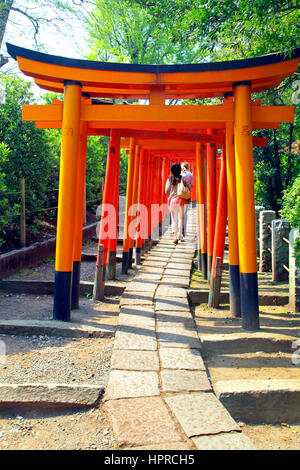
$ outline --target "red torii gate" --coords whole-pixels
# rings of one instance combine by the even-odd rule
[[[283,54],[277,54],[236,61],[180,65],[149,65],[104,63],[59,57],[28,50],[7,44],[8,53],[18,61],[19,68],[42,88],[53,91],[64,92],[64,102],[41,106],[35,105],[23,106],[23,119],[34,121],[55,127],[62,127],[62,142],[55,273],[54,318],[62,320],[70,320],[72,279],[80,263],[82,216],[86,138],[93,129],[110,129],[110,142],[107,165],[107,175],[103,202],[116,202],[119,161],[118,154],[122,129],[139,130],[175,130],[180,132],[207,129],[212,137],[219,128],[225,131],[228,196],[228,215],[230,274],[235,283],[238,276],[240,283],[242,324],[245,329],[255,330],[259,327],[257,271],[255,227],[252,139],[252,128],[277,128],[280,122],[293,122],[293,108],[284,106],[264,106],[251,102],[251,93],[277,87],[283,79],[296,71],[299,61],[300,49],[293,50],[291,58]],[[223,105],[201,106],[165,106],[165,100],[173,98],[216,97],[224,97]],[[92,103],[91,97],[138,98],[149,98],[149,105],[97,105]],[[196,154],[198,201],[203,213],[204,195],[203,177],[204,144],[199,142]],[[140,166],[132,155],[139,155],[133,139],[129,155],[128,181],[137,181],[139,165],[142,176],[143,157]],[[216,143],[211,142],[207,144],[207,173],[210,178],[214,173]],[[153,198],[150,189],[155,173],[153,163],[148,173],[143,196],[149,207]],[[127,203],[136,200],[136,193],[128,186]],[[154,200],[158,200],[159,192],[156,188]],[[109,192],[108,180],[115,189]],[[237,290],[231,292],[231,298],[236,295]],[[208,227],[208,234],[215,232]],[[213,201],[208,207],[215,208]],[[200,222],[201,234],[204,229]]]

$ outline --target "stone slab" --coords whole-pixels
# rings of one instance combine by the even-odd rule
[[[168,262],[167,267],[169,269],[173,269],[186,271],[190,271],[190,270],[192,266],[192,260],[188,261],[184,261],[180,258],[175,258],[171,257],[170,261]]]
[[[189,304],[187,298],[178,298],[168,297],[156,296],[155,301],[156,310],[159,311],[172,311],[176,310],[181,312],[186,311],[190,312],[190,309]]]
[[[162,450],[166,451],[171,450],[191,450],[191,448],[188,444],[188,443],[182,441],[182,442],[163,443],[161,444],[151,445],[139,447],[124,448],[123,450],[129,450],[133,451],[144,450]],[[155,459],[155,456],[153,456],[153,459]]]
[[[249,437],[242,433],[233,432],[234,433],[216,434],[218,435],[199,436],[191,439],[199,450],[256,450],[255,446],[249,438]]]
[[[167,403],[178,420],[188,437],[200,435],[215,434],[223,432],[240,431],[240,428],[227,411],[218,400],[213,393],[207,392],[196,394],[185,394],[167,397],[165,399]]]
[[[119,325],[122,326],[126,326],[126,325],[134,327],[141,327],[154,330],[155,328],[155,321],[154,317],[151,317],[132,315],[124,313],[120,313],[119,316]]]
[[[171,348],[161,348],[159,351],[161,361],[161,365],[162,369],[174,369],[197,370],[205,370],[205,366],[199,350],[197,349]]]
[[[124,292],[120,300],[120,306],[127,305],[153,305],[153,294],[145,292],[145,293]]]
[[[276,410],[276,422],[298,422],[300,414],[300,379],[288,379],[284,380],[276,379],[270,380],[242,380],[220,381],[215,384],[216,395],[235,419],[253,423],[274,423],[274,410]]]
[[[269,352],[277,352],[281,351],[286,352],[291,352],[291,345],[295,338],[290,336],[279,334],[274,335],[274,332],[271,333],[267,332],[260,331],[256,332],[251,332],[251,336],[247,333],[239,332],[226,335],[222,334],[208,334],[201,335],[202,348],[206,355],[247,353],[260,351]],[[199,327],[199,333],[201,333],[201,327]]]
[[[164,270],[164,267],[156,265],[157,266],[148,266],[143,264],[141,268],[139,270],[139,274],[151,274],[155,275],[162,274]]]
[[[69,337],[93,337],[97,338],[106,337],[114,337],[116,328],[114,325],[102,324],[100,322],[98,327],[94,322],[93,326],[84,323],[68,322],[53,320],[1,320],[0,323],[1,334],[22,335],[43,335]]]
[[[145,281],[146,280],[136,280],[136,278],[134,278],[134,280],[129,283],[124,292],[128,293],[130,292],[137,293],[137,292],[146,293],[153,296],[158,284],[158,282],[153,281],[149,280]]]
[[[156,292],[156,297],[163,297],[168,296],[178,298],[186,298],[187,296],[187,292],[185,288],[176,287],[161,285],[159,285]]]
[[[161,312],[159,310],[156,314],[157,326],[173,327],[191,329],[195,328],[195,324],[190,312],[183,312],[175,311],[169,312],[165,311]]]
[[[137,280],[145,281],[143,280],[157,281],[161,279],[162,274],[150,273],[144,272],[140,272],[142,273],[138,273],[134,278],[134,281],[139,281]]]
[[[177,277],[166,276],[164,275],[161,280],[160,283],[161,286],[166,286],[184,288],[188,289],[190,282],[190,278],[188,277],[181,278]]]
[[[169,265],[165,270],[164,274],[165,276],[184,277],[189,277],[190,275],[190,269],[182,269],[181,267],[175,268],[169,268]]]
[[[155,371],[159,371],[159,362],[158,355],[157,351],[146,351],[124,350],[113,350],[111,360],[111,370],[117,369],[122,370],[132,370]]]
[[[161,261],[161,258],[158,258],[154,256],[151,255],[147,257],[147,258],[142,264],[143,267],[156,267],[163,268],[166,266],[168,258],[166,256],[166,261]]]
[[[102,395],[104,390],[98,386],[70,384],[47,384],[26,383],[22,384],[0,384],[0,405],[19,404],[49,405],[53,404],[69,406],[91,406],[96,404]]]
[[[210,391],[211,387],[205,371],[183,370],[162,370],[161,373],[162,388],[163,392],[204,391]]]
[[[176,425],[161,397],[142,397],[138,398],[111,400],[106,403],[106,407],[113,425],[114,434],[120,446],[132,447],[153,445],[157,444],[177,442],[181,442],[181,437],[179,433],[176,429]]]
[[[156,372],[148,371],[147,372],[141,371],[133,371],[111,370],[109,377],[105,395],[105,400],[124,398],[140,397],[145,396],[155,396],[160,394],[158,383],[158,375]]]
[[[155,329],[155,324],[154,309],[150,307],[144,306],[123,306],[120,311],[119,318],[119,325],[128,326],[144,327],[151,329]]]
[[[166,347],[177,348],[194,348],[201,349],[201,344],[197,334],[196,330],[177,327],[178,328],[166,327],[162,326],[159,324],[157,328],[158,337],[159,345],[162,348]]]
[[[154,330],[146,327],[120,326],[118,330],[117,330],[114,342],[114,349],[140,350],[157,350],[157,345],[156,336]]]

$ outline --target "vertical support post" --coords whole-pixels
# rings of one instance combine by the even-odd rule
[[[201,265],[203,277],[205,279],[207,279],[207,238],[206,215],[206,195],[205,172],[204,145],[201,143],[196,143],[196,165],[197,175],[196,182],[197,180],[198,198],[198,208],[200,224],[201,238]]]
[[[287,281],[289,277],[289,272],[288,274],[287,268],[289,264],[289,245],[288,240],[290,229],[290,222],[282,219],[272,220],[272,281],[276,282]]]
[[[207,222],[207,229],[208,233],[207,238],[207,256],[208,260],[207,265],[207,274],[208,280],[210,280],[212,263],[213,249],[215,231],[216,209],[216,158],[217,152],[215,143],[208,143],[207,146],[207,209],[208,213]],[[208,131],[208,135],[213,135],[214,131],[210,128]]]
[[[239,249],[238,248],[238,232],[237,211],[236,188],[236,172],[235,165],[234,142],[234,133],[233,122],[226,122],[226,159],[227,181],[227,196],[228,218],[228,233],[229,255],[229,282],[230,304],[230,312],[233,317],[241,317],[240,283]]]
[[[80,129],[81,83],[70,81],[66,81],[65,84],[62,129],[61,158],[60,168],[58,209],[55,272],[54,303],[54,319],[65,321],[70,321],[71,301],[71,292],[73,261],[73,243],[75,223],[75,203],[78,153]]]
[[[272,222],[276,217],[276,211],[268,210],[266,211],[261,211],[260,214],[260,248],[259,271],[262,272],[270,272],[272,263],[271,264],[272,259],[271,252],[271,243],[272,237],[271,232]]]
[[[299,229],[294,229],[290,231],[289,240],[289,305],[290,309],[294,312],[300,312],[300,268],[297,264],[295,254],[294,252],[297,239],[299,238]]]
[[[239,254],[240,266],[240,286],[242,321],[242,327],[247,330],[255,331],[259,329],[259,315],[257,269],[256,240],[255,213],[254,186],[254,173],[252,131],[251,98],[251,82],[239,82],[234,85],[234,124],[236,167],[236,178],[237,202]]]
[[[117,214],[115,213],[116,209],[113,203],[113,198],[114,190],[111,186],[111,181],[113,185],[117,179],[116,150],[114,146],[118,137],[118,131],[111,129],[110,138],[107,158],[104,189],[102,196],[101,215],[99,235],[95,276],[95,285],[99,282],[98,277],[104,283],[106,275],[106,269],[108,257],[109,245],[110,240],[117,238]],[[100,267],[103,271],[100,277]],[[94,297],[94,300],[99,300],[100,298]],[[95,288],[94,293],[99,292]]]
[[[257,251],[257,256],[259,259],[260,255],[260,245],[259,247],[260,241],[259,242],[260,233],[260,212],[266,209],[265,208],[264,206],[255,206],[255,213],[256,223],[256,227]]]
[[[197,175],[195,179],[196,195],[196,216],[197,236],[197,268],[200,272],[201,268],[201,223],[200,218],[199,201],[198,180]]]
[[[126,194],[126,200],[125,213],[124,224],[123,245],[122,268],[122,274],[128,274],[129,258],[129,239],[128,235],[129,219],[129,209],[131,205],[132,194],[134,173],[134,168],[135,146],[135,142],[132,137],[130,140],[130,145],[128,161],[127,187]]]
[[[84,217],[85,195],[85,184],[86,162],[87,138],[87,122],[82,122],[80,125],[80,143],[78,153],[76,192],[75,212],[76,216],[75,220],[74,243],[73,269],[72,280],[71,309],[79,309],[80,281],[81,254],[82,250],[82,234]]]
[[[214,308],[219,308],[220,292],[221,287],[222,267],[222,261],[220,257],[216,257],[216,258],[214,262],[214,273],[212,277],[211,278],[211,285],[208,305]]]
[[[128,264],[130,268],[132,268],[133,248],[134,248],[136,228],[137,216],[137,206],[138,194],[139,174],[140,158],[141,146],[136,144],[135,148],[134,169],[133,186],[130,213],[129,239],[129,259]]]
[[[146,172],[145,151],[141,147],[139,170],[139,176],[138,195],[138,199],[137,222],[137,235],[136,242],[135,255],[136,259],[135,260],[136,264],[141,264],[142,244],[142,233],[144,229],[145,217],[144,210],[144,200],[145,188]]]
[[[104,297],[104,291],[105,287],[104,278],[103,261],[104,251],[104,245],[102,244],[98,244],[97,257],[95,276],[93,290],[93,300],[102,300]]]
[[[149,153],[145,151],[145,182],[144,197],[145,215],[143,219],[143,231],[142,229],[143,237],[142,236],[143,242],[142,244],[143,248],[143,253],[147,252],[149,248],[148,231],[148,203],[150,187],[149,188],[150,180],[150,168],[151,170],[150,161],[150,157]]]
[[[218,199],[215,232],[212,265],[210,287],[211,285],[208,304],[214,306],[214,308],[218,308],[219,304],[219,297],[221,282],[222,269],[225,245],[227,216],[227,192],[226,169],[226,165],[225,152],[222,153],[221,161],[219,183]],[[217,259],[219,259],[219,273],[217,273]],[[219,280],[216,281],[217,275]]]
[[[157,187],[158,185],[157,194],[157,203],[159,207],[159,211],[158,230],[158,238],[160,239],[162,235],[162,229],[163,213],[163,209],[162,204],[163,200],[161,196],[162,182],[163,161],[163,160],[160,156],[159,158],[158,174],[158,178]]]
[[[21,247],[25,247],[26,245],[26,216],[25,209],[26,205],[25,186],[25,178],[21,176],[20,183],[21,201],[21,205],[20,226],[20,237]]]
[[[165,187],[168,176],[169,168],[169,160],[165,157],[163,161],[164,163],[163,167],[162,184],[162,201],[164,209],[163,212],[163,229],[166,230],[167,223],[167,217],[169,217],[169,211],[167,207],[167,196],[165,192]]]
[[[148,199],[147,203],[148,209],[148,249],[152,249],[152,238],[151,240],[152,232],[152,212],[151,207],[153,200],[153,193],[152,193],[154,170],[154,159],[152,155],[150,155],[149,158],[150,171],[149,172],[149,184]]]
[[[117,247],[118,225],[119,197],[119,188],[120,166],[120,131],[112,128],[109,147],[109,157],[111,160],[111,173],[109,179],[110,203],[115,210],[113,224],[115,225],[112,228],[108,242],[108,249],[105,274],[106,279],[111,280],[116,279],[116,259]]]

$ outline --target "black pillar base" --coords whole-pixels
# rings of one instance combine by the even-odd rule
[[[115,280],[116,278],[116,252],[114,251],[109,251],[108,254],[107,262],[105,279],[108,280]]]
[[[71,309],[78,309],[79,307],[80,286],[80,274],[81,262],[79,261],[74,261],[73,263],[72,284],[71,305]]]
[[[239,265],[229,265],[229,279],[230,301],[230,314],[234,317],[241,317],[241,308],[240,285],[240,274]]]
[[[131,270],[132,269],[133,259],[133,248],[129,248],[128,257],[128,266]]]
[[[197,268],[200,272],[201,270],[201,265],[202,267],[201,258],[201,250],[198,250],[197,255]]]
[[[211,255],[207,255],[207,280],[210,282],[211,275],[212,263],[213,256]]]
[[[142,264],[141,263],[141,249],[140,247],[136,247],[135,252],[135,258],[136,256],[135,263],[138,265]]]
[[[204,278],[206,281],[208,277],[207,276],[207,253],[201,253],[201,262],[203,278]]]
[[[70,321],[71,315],[71,299],[72,277],[72,272],[56,271],[55,272],[54,300],[53,317],[55,320],[66,321]]]
[[[128,272],[128,263],[129,253],[127,252],[123,252],[122,259],[122,274],[127,274]]]
[[[254,331],[259,330],[259,313],[258,290],[258,286],[257,273],[240,273],[240,286],[241,302],[242,322],[242,326],[245,330]]]

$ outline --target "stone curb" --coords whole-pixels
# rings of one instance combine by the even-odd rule
[[[54,292],[54,281],[32,280],[0,280],[0,290],[2,290],[11,293],[23,293],[35,295],[52,295]],[[106,281],[105,284],[104,294],[108,296],[118,295],[122,295],[124,288],[122,285],[117,285],[112,282]],[[80,295],[83,296],[88,293],[92,294],[93,292],[94,283],[87,281],[80,281]]]
[[[4,334],[24,336],[42,335],[68,337],[79,338],[77,337],[86,338],[95,338],[114,337],[116,327],[112,326],[107,326],[107,330],[103,328],[103,324],[100,328],[95,327],[91,327],[87,325],[83,325],[79,323],[69,323],[52,320],[46,321],[39,320],[35,321],[31,320],[2,320],[0,323],[0,333]]]
[[[56,238],[54,237],[42,242],[38,242],[30,246],[16,250],[0,255],[0,269],[1,277],[7,277],[23,269],[35,266],[46,259],[51,257],[54,255],[56,246]],[[90,239],[94,236],[98,222],[95,222],[84,227],[82,232],[83,242],[84,242]]]
[[[221,334],[209,335],[201,335],[200,338],[203,354],[209,356],[212,354],[241,353],[245,353],[256,352],[262,350],[266,352],[291,352],[292,348],[292,344],[296,338],[284,335],[277,335],[274,338],[271,334],[260,332],[253,332],[250,337],[248,333],[233,333],[226,336]]]
[[[83,407],[88,407],[95,406],[103,394],[104,389],[100,387],[90,385],[70,384],[53,384],[26,383],[22,384],[0,384],[0,407],[11,405],[15,406],[20,405],[33,405],[46,406],[57,405]]]
[[[242,380],[220,381],[215,384],[215,389],[216,395],[230,413],[235,419],[254,424],[258,423],[259,416],[259,423],[274,424],[274,413],[276,409],[276,418],[278,422],[287,422],[294,423],[299,421],[300,411],[300,379],[280,380],[273,379],[269,380]]]
[[[259,305],[262,306],[274,305],[275,306],[281,306],[289,304],[289,296],[287,295],[271,294],[273,295],[259,295]],[[209,291],[206,289],[197,290],[193,289],[188,289],[188,295],[190,302],[194,305],[198,305],[202,303],[207,303],[208,301]],[[221,292],[220,295],[220,303],[229,304],[229,293]]]

